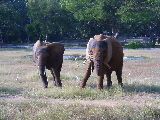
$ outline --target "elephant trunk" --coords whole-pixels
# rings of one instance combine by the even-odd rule
[[[99,52],[99,53],[96,54],[94,60],[94,65],[96,70],[96,74],[99,76],[101,76],[102,73],[103,75],[103,55],[100,54],[103,54]]]

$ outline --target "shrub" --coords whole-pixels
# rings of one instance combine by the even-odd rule
[[[125,46],[130,49],[134,49],[141,48],[142,47],[142,43],[139,41],[134,41],[127,44],[129,45]]]

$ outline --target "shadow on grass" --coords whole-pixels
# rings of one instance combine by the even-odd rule
[[[156,93],[160,94],[160,86],[152,85],[137,84],[136,84],[124,84],[124,89],[123,87],[124,91],[129,92],[138,92],[136,93],[143,92],[152,93]]]
[[[0,87],[0,97],[8,96],[12,95],[16,95],[21,94],[21,92],[22,90],[18,88],[12,88],[4,87]]]
[[[0,51],[33,51],[31,49],[23,48],[0,48]]]
[[[124,92],[137,92],[137,93],[141,92],[152,93],[156,93],[160,94],[160,86],[155,85],[151,85],[137,84],[124,84],[123,88]],[[86,86],[90,88],[92,89],[96,89],[97,88],[97,84],[90,84]],[[119,86],[117,85],[113,85],[112,88],[116,88]],[[108,90],[106,86],[107,85],[104,85],[104,89],[107,89]]]
[[[86,86],[90,88],[93,89],[97,88],[97,84],[90,84]]]

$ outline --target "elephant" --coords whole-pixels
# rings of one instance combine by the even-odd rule
[[[84,88],[86,85],[86,83],[91,74],[91,70],[93,73],[94,68],[96,69],[96,73],[98,77],[98,89],[103,89],[103,83],[104,75],[106,75],[107,79],[107,87],[109,88],[112,86],[111,75],[114,70],[115,72],[118,80],[118,84],[121,86],[123,86],[122,79],[123,58],[123,49],[120,42],[113,37],[101,34],[99,35],[95,35],[92,39],[91,37],[87,45],[86,52],[86,58],[88,62],[88,67],[86,72],[80,84],[80,88]]]
[[[33,49],[33,60],[35,63],[37,59],[37,61],[38,71],[41,79],[43,83],[44,88],[46,88],[48,87],[48,83],[45,70],[47,68],[51,73],[53,77],[53,82],[55,86],[62,87],[62,84],[60,78],[60,74],[63,61],[63,56],[65,49],[64,50],[64,45],[58,42],[49,43],[47,42],[40,42],[40,40],[39,40],[34,44]]]

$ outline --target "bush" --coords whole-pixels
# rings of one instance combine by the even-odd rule
[[[141,48],[142,47],[142,43],[139,41],[135,41],[128,43],[128,45],[126,47],[126,48],[133,49]]]

